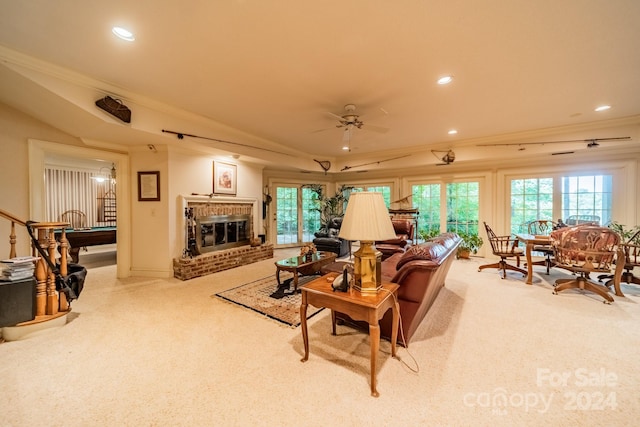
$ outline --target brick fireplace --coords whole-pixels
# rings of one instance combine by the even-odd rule
[[[185,249],[187,245],[188,226],[193,227],[190,233],[194,239],[201,239],[194,256],[184,256],[173,260],[174,277],[185,280],[252,263],[273,257],[273,244],[265,243],[254,246],[249,244],[249,240],[256,235],[253,231],[255,226],[254,221],[258,214],[258,203],[256,199],[228,197],[182,196],[180,201],[181,205],[181,212],[192,212],[194,220],[189,220],[185,216],[181,216],[184,235]],[[230,242],[240,236],[244,237],[238,242]],[[212,241],[218,241],[219,245],[210,244]],[[212,232],[210,226],[214,227]]]

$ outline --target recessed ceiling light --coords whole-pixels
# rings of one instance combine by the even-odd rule
[[[609,109],[612,107],[609,105],[602,105],[595,108],[596,113],[597,112],[604,111]]]
[[[342,150],[347,151],[350,149],[349,146],[344,146],[343,145]]]
[[[444,76],[440,78],[439,78],[437,82],[438,84],[443,85],[447,84],[451,82],[453,78],[452,76]]]
[[[449,135],[454,135],[458,133],[458,131],[454,129],[450,130],[448,132]]]
[[[112,32],[118,37],[124,40],[129,41],[134,41],[135,39],[134,34],[128,30],[124,28],[116,26],[112,28]]]

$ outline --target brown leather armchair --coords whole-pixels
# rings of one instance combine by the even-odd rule
[[[389,240],[375,242],[376,249],[380,251],[383,255],[383,259],[386,259],[395,253],[401,253],[405,251],[405,248],[413,242],[414,231],[414,221],[410,219],[392,219],[392,224],[397,237]]]

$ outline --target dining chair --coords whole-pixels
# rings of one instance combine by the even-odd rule
[[[556,265],[577,274],[573,278],[557,279],[554,284],[553,295],[568,289],[578,289],[592,292],[604,298],[604,302],[608,304],[614,301],[607,287],[593,282],[589,277],[589,273],[607,273],[611,271],[616,256],[623,257],[622,251],[618,247],[621,238],[615,231],[607,227],[593,226],[581,226],[557,230],[551,233],[551,239]],[[619,276],[623,268],[619,265],[615,273]]]
[[[64,212],[60,215],[60,221],[69,223],[71,228],[77,229],[86,228],[86,215],[83,211],[74,209],[72,210],[68,210]]]
[[[494,255],[500,257],[500,261],[490,264],[483,265],[479,267],[478,271],[488,268],[496,268],[502,270],[502,278],[506,279],[506,270],[510,270],[519,272],[526,276],[528,272],[520,267],[520,258],[524,253],[523,249],[518,246],[518,239],[511,236],[512,235],[501,236],[497,236],[490,226],[485,222],[484,224],[488,239],[491,245],[492,251]],[[506,262],[510,258],[515,258],[517,262],[515,266]]]
[[[551,220],[535,220],[528,223],[528,234],[548,236],[553,230],[557,228],[557,223]],[[546,267],[546,274],[550,275],[550,268],[554,266],[553,255],[553,249],[551,245],[534,245],[533,251],[542,253],[545,258],[543,260],[532,262],[532,265],[542,265]]]
[[[640,267],[640,228],[626,241],[619,245],[624,255],[624,270],[621,275],[619,282],[623,282],[629,284],[636,284],[640,285],[640,278],[634,275],[633,271],[635,267]],[[607,281],[603,284],[610,289],[613,285],[616,296],[624,296],[620,288],[619,283],[616,284],[614,275],[605,275],[597,277],[600,280],[605,280]],[[616,259],[616,264],[621,260]]]

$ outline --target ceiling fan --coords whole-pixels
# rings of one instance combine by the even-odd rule
[[[455,153],[451,150],[445,151],[431,150],[432,153],[437,159],[442,161],[442,163],[438,163],[435,165],[448,165],[454,162],[455,160]]]
[[[594,148],[600,146],[599,142],[605,141],[626,140],[632,139],[627,135],[626,137],[600,138],[583,139],[569,140],[551,141],[543,142],[533,142],[511,143],[505,143],[483,144],[478,144],[478,146],[517,146],[536,145],[540,145],[560,143],[587,142],[587,148]]]
[[[353,104],[348,104],[344,106],[345,114],[340,115],[329,112],[326,113],[339,120],[335,127],[336,128],[344,128],[343,141],[347,143],[350,141],[352,133],[355,129],[359,129],[381,133],[386,133],[389,129],[384,127],[367,124],[365,124],[360,115],[356,114],[356,106]],[[326,128],[312,132],[315,133],[325,131],[333,128]],[[385,114],[389,114],[382,108],[380,110]]]

